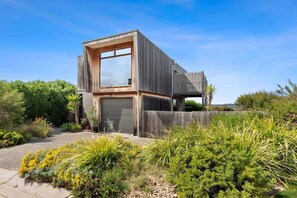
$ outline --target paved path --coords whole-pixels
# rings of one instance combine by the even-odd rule
[[[63,198],[68,197],[70,196],[70,192],[64,189],[54,188],[49,184],[44,184],[46,183],[41,184],[35,183],[25,183],[24,179],[23,179],[19,177],[18,178],[17,171],[12,171],[0,168],[0,198],[47,198],[51,197],[58,198]]]
[[[22,158],[26,153],[31,152],[35,152],[41,149],[61,146],[71,142],[74,142],[81,139],[91,139],[102,136],[102,134],[97,134],[90,132],[67,133],[63,133],[58,129],[56,129],[52,136],[47,138],[36,141],[12,147],[4,148],[0,149],[0,168],[16,171],[18,170]],[[111,133],[107,135],[113,137],[117,135],[120,135],[134,143],[142,145],[147,143],[152,139],[146,138],[141,138],[130,135],[124,134]]]

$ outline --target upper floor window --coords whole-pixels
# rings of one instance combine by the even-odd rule
[[[126,86],[131,85],[131,61],[132,63],[131,54],[131,47],[127,48],[119,49],[103,52],[100,53],[100,86],[102,87],[119,86]]]

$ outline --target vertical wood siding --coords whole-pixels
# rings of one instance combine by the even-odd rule
[[[224,114],[229,113],[234,113],[232,112],[215,111],[199,112],[181,112],[159,111],[143,111],[142,122],[142,130],[140,134],[140,137],[150,137],[161,138],[165,136],[172,127],[177,126],[185,126],[193,122],[197,122],[203,125],[207,125],[215,115],[221,114],[224,113]]]
[[[138,90],[167,95],[170,96],[172,95],[172,66],[174,61],[169,57],[155,45],[139,32],[138,32],[137,36],[138,52]]]
[[[77,59],[77,72],[78,70],[77,77],[77,89],[78,91],[83,90],[85,89],[85,85],[84,81],[85,77],[84,70],[84,57],[82,56],[78,56]]]

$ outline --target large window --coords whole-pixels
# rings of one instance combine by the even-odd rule
[[[131,85],[131,48],[126,48],[122,49],[119,49],[100,53],[100,85],[101,87],[120,86],[126,86]]]

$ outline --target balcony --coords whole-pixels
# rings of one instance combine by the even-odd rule
[[[207,81],[204,72],[192,72],[190,73],[175,73],[173,76],[173,96],[176,97],[180,96],[185,97],[202,97],[205,93],[205,92],[207,85]]]

